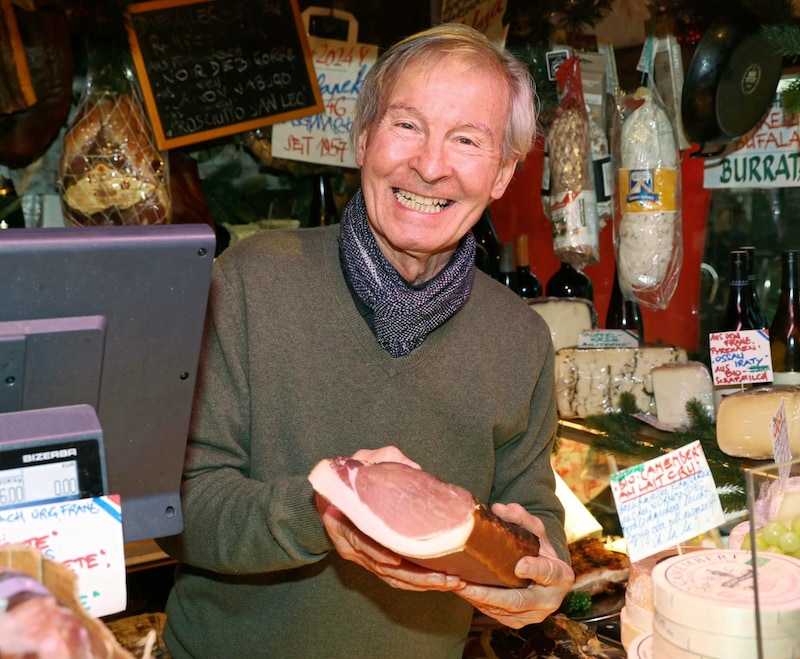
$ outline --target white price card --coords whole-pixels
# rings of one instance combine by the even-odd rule
[[[120,495],[110,495],[62,502],[0,510],[0,544],[23,544],[38,551],[45,557],[69,567],[76,574],[79,600],[86,611],[95,618],[123,611],[127,604],[126,576]]]
[[[782,485],[785,485],[789,475],[790,469],[788,464],[780,464],[787,463],[793,459],[789,442],[788,427],[785,403],[782,397],[775,413],[770,422],[770,434],[772,441],[774,461],[780,465],[779,470],[779,475]]]
[[[724,523],[725,519],[716,486],[700,442],[695,441],[659,457],[611,475],[610,483],[627,548],[629,559],[635,562],[691,539]]]
[[[717,386],[734,384],[763,383],[772,382],[773,376],[768,332],[761,330],[742,330],[736,331],[711,333],[709,337],[711,370],[714,384]]]
[[[640,343],[637,333],[629,330],[611,329],[590,329],[580,331],[578,339],[578,347],[583,348],[592,347],[603,348],[638,347]]]

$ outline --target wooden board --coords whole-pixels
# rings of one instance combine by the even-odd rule
[[[296,0],[158,0],[132,4],[127,8],[126,25],[133,59],[158,147],[162,150],[213,139],[320,112],[324,109]]]

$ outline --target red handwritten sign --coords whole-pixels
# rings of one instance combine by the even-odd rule
[[[709,337],[711,370],[714,384],[718,386],[722,385],[771,382],[773,378],[769,337],[765,330],[743,330],[739,331],[710,333]]]

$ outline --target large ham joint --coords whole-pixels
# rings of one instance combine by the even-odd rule
[[[519,587],[528,585],[529,580],[517,578],[513,569],[521,557],[538,555],[539,541],[537,536],[521,527],[502,521],[464,488],[443,482],[427,472],[394,462],[365,463],[358,460],[342,457],[320,461],[309,474],[309,479],[315,491],[349,518],[357,528],[387,548],[419,565],[429,569],[459,576],[466,581],[489,585]]]

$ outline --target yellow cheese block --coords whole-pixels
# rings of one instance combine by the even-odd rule
[[[785,405],[790,448],[793,456],[800,456],[800,386],[782,386],[774,385],[748,389],[728,395],[721,400],[717,414],[716,432],[718,445],[723,452],[731,456],[760,460],[773,460],[773,449],[770,431],[770,423],[782,399]]]

